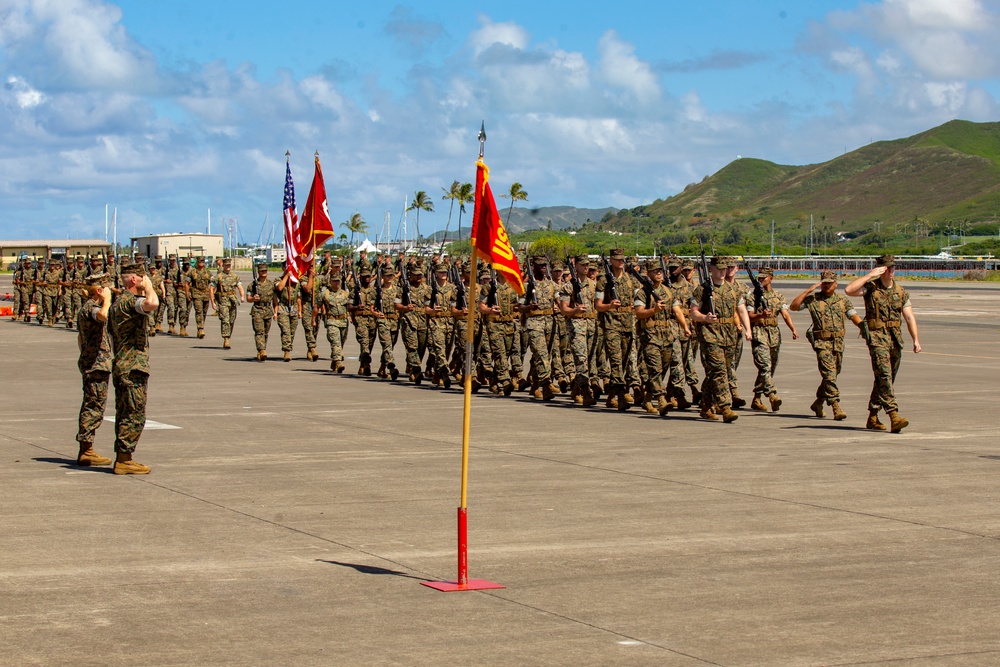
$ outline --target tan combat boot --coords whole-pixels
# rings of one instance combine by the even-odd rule
[[[890,431],[893,433],[898,433],[909,424],[908,420],[899,415],[897,411],[888,412],[888,416],[890,420]]]
[[[755,394],[753,399],[751,403],[751,409],[754,411],[763,412],[767,412],[768,410],[767,406],[762,402],[761,398],[761,394]]]
[[[810,407],[810,409],[814,412],[816,417],[821,418],[825,418],[825,412],[823,408],[823,400],[818,398],[814,401]]]
[[[263,350],[257,352],[257,360],[258,362],[262,362],[265,360],[266,356]]]
[[[865,427],[867,429],[881,431],[885,431],[886,427],[878,418],[878,411],[876,410],[870,412]]]
[[[231,349],[230,341],[230,337],[224,337],[223,342],[223,349]]]
[[[77,460],[77,465],[83,467],[108,465],[113,461],[109,458],[100,456],[93,449],[91,443],[80,443],[79,448],[79,452]]]
[[[839,401],[835,401],[832,403],[833,419],[837,421],[841,421],[847,418],[847,414],[842,410],[840,406]]]
[[[286,362],[290,362],[291,360],[291,356],[290,351],[285,351],[283,354],[283,361]]]
[[[186,332],[186,327],[182,325],[180,328],[179,335],[181,337],[187,337],[188,335],[187,330]]]
[[[738,409],[746,406],[747,404],[744,398],[743,400],[735,391],[732,394],[732,407]]]
[[[679,410],[686,410],[692,406],[691,402],[689,402],[684,394],[681,393],[673,397],[676,404],[676,408]]]
[[[618,409],[619,403],[618,393],[614,391],[608,393],[606,400],[606,407],[612,409]]]
[[[737,420],[739,416],[737,413],[732,410],[730,406],[723,406],[722,411],[722,418],[725,423],[731,423]]]
[[[167,332],[170,335],[175,335],[176,333],[174,324],[169,324],[169,326]]]
[[[641,405],[644,410],[649,414],[657,414],[658,410],[653,404],[651,400],[645,400]]]
[[[775,391],[768,396],[772,412],[777,412],[782,404],[782,400]]]
[[[202,339],[205,337],[205,331],[203,328],[199,328],[197,334],[197,338]]]
[[[676,408],[676,404],[668,400],[665,395],[661,394],[657,399],[657,404],[658,412],[661,416],[666,414],[668,410]]]
[[[702,406],[700,410],[700,417],[707,420],[715,421],[720,418],[715,414],[710,406]]]
[[[131,454],[120,453],[117,454],[117,458],[113,468],[113,473],[118,475],[137,474],[148,474],[152,470],[148,467],[133,460]]]
[[[597,399],[594,395],[590,388],[585,386],[581,391],[582,403],[583,407],[589,407],[597,404]]]

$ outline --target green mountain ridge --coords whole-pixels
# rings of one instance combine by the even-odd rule
[[[952,223],[973,223],[1000,220],[1000,123],[979,123],[955,120],[916,135],[896,140],[875,142],[823,163],[798,166],[778,164],[757,158],[739,158],[697,184],[692,184],[672,197],[607,216],[592,229],[631,229],[639,217],[646,232],[678,236],[694,230],[731,228],[726,242],[742,242],[773,219],[788,229],[790,221],[808,221],[810,214],[831,232],[858,236],[874,228],[876,222],[899,226],[916,221],[930,230]],[[732,230],[733,223],[742,223],[744,228]]]

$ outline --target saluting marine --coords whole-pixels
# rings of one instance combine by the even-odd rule
[[[863,295],[865,304],[866,341],[868,345],[874,377],[873,387],[869,400],[869,415],[866,427],[875,430],[885,430],[885,426],[878,421],[878,412],[883,409],[889,418],[891,432],[896,433],[908,425],[908,420],[898,414],[898,407],[894,394],[893,385],[900,366],[904,346],[901,331],[901,320],[905,322],[912,341],[914,353],[920,353],[922,349],[918,338],[918,329],[908,292],[894,281],[895,259],[892,255],[884,255],[876,259],[876,267],[865,276],[860,277],[850,283],[845,290],[849,296]]]

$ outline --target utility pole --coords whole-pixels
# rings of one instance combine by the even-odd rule
[[[771,224],[771,256],[773,257],[775,256],[774,243],[774,235],[775,223],[773,218]]]
[[[809,251],[810,257],[813,253],[813,244],[814,246],[813,239],[814,241],[813,232],[813,216],[814,215],[810,214],[809,242]]]

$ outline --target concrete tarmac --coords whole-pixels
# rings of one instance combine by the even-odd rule
[[[74,466],[80,390],[75,331],[0,320],[3,398],[0,414],[0,541],[0,664],[61,666],[290,665],[992,665],[1000,663],[1000,442],[996,436],[1000,362],[1000,288],[978,285],[906,283],[915,305],[924,353],[906,352],[896,386],[900,406],[911,425],[899,435],[863,429],[872,376],[865,344],[849,336],[840,384],[847,421],[817,420],[808,409],[819,381],[814,355],[804,337],[794,342],[787,331],[776,378],[784,403],[779,413],[742,412],[734,425],[704,422],[694,410],[657,416],[573,407],[564,395],[547,404],[480,393],[473,397],[469,503],[469,576],[500,582],[502,591],[440,593],[418,583],[456,577],[456,508],[459,504],[462,393],[356,376],[358,349],[351,330],[346,374],[332,375],[327,360],[306,362],[302,331],[297,332],[293,362],[282,363],[277,325],[272,328],[267,363],[255,362],[248,306],[241,307],[231,350],[222,350],[218,320],[210,317],[205,340],[159,335],[152,339],[147,427],[134,456],[153,473],[126,477]],[[95,448],[112,455],[114,396]],[[742,394],[749,399],[755,373],[748,345],[739,372]],[[777,285],[790,301],[808,282]],[[809,317],[794,313],[803,335]]]

